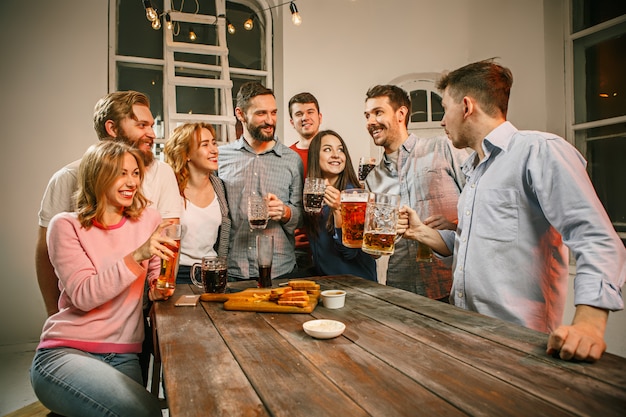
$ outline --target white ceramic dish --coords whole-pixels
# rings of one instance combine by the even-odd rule
[[[332,320],[311,320],[303,323],[303,328],[306,333],[311,336],[318,339],[328,339],[336,337],[341,335],[344,331],[346,327],[343,323],[338,321]]]
[[[344,307],[346,294],[346,291],[340,290],[326,290],[321,292],[322,301],[324,306],[329,309],[336,309]]]

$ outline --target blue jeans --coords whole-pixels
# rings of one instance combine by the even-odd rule
[[[162,416],[159,400],[144,388],[137,354],[94,354],[71,348],[55,348],[53,349],[41,349],[36,352],[30,372],[32,386],[36,395],[42,404],[54,412],[67,417],[96,416],[118,416],[122,417],[135,416],[158,417]]]

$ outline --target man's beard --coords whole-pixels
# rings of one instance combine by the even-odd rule
[[[253,139],[264,142],[268,142],[274,140],[274,130],[273,130],[271,135],[266,137],[262,131],[262,129],[272,126],[275,130],[275,126],[268,125],[266,124],[261,124],[263,125],[253,126],[247,126],[249,132]]]
[[[123,142],[127,144],[133,148],[138,150],[142,157],[143,162],[146,169],[153,163],[155,158],[153,153],[151,150],[146,152],[146,151],[139,149],[138,144],[142,141],[140,140],[134,141],[128,138],[126,134],[121,130],[118,135],[115,139],[116,140]]]

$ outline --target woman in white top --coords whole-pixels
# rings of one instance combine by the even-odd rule
[[[166,144],[164,151],[167,162],[172,166],[177,178],[183,208],[180,219],[183,230],[182,232],[177,283],[190,283],[190,268],[195,263],[200,263],[203,256],[227,256],[230,227],[229,213],[223,183],[215,173],[218,167],[218,156],[219,152],[215,137],[215,130],[212,125],[204,123],[188,123],[176,128]]]

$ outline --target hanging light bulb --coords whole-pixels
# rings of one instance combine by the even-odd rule
[[[253,21],[254,15],[251,15],[244,23],[243,25],[244,29],[249,31],[253,29],[254,25]]]
[[[292,1],[289,6],[292,14],[292,23],[297,26],[298,26],[302,23],[302,19],[298,11],[296,4]]]
[[[189,39],[193,41],[195,41],[197,37],[195,31],[194,33],[193,27],[190,27],[189,34]]]
[[[159,30],[161,27],[161,22],[159,18],[158,18],[153,21],[152,22],[152,28],[155,30]]]
[[[236,30],[235,26],[227,19],[226,21],[227,23],[227,29],[229,34],[235,34]]]
[[[166,26],[168,30],[172,30],[173,26],[173,24],[171,20],[171,17],[169,13],[167,13],[165,14]]]
[[[143,0],[143,2],[145,9],[146,13],[146,17],[149,21],[153,22],[158,19],[158,15],[156,11],[152,6],[150,0]]]

